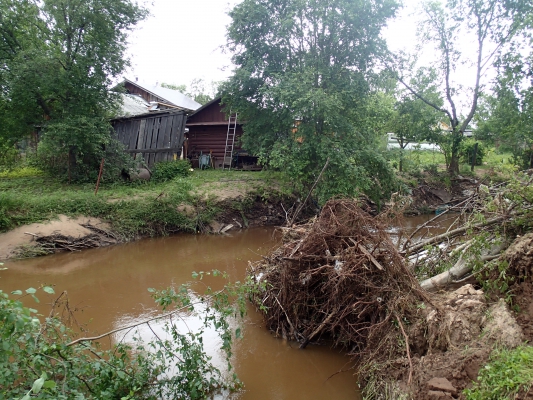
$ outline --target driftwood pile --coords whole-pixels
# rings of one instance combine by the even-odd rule
[[[354,200],[330,200],[323,208],[318,218],[309,224],[284,229],[285,243],[271,255],[250,266],[250,275],[264,287],[253,299],[267,309],[265,316],[267,328],[279,335],[299,342],[302,349],[311,341],[322,339],[332,340],[334,345],[347,347],[354,356],[378,352],[391,331],[404,332],[405,339],[404,323],[416,312],[416,305],[428,300],[414,276],[408,269],[405,262],[379,221],[360,209]]]
[[[91,248],[101,247],[119,243],[120,239],[111,232],[97,227],[91,224],[79,224],[93,232],[84,236],[75,237],[68,235],[64,235],[60,233],[54,233],[50,235],[42,236],[27,232],[26,234],[34,236],[34,242],[31,247],[31,252],[41,254],[51,254],[63,251],[69,251],[73,252]],[[28,248],[19,249],[19,255],[23,257]]]

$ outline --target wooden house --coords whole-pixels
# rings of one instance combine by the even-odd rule
[[[184,111],[171,109],[120,118],[116,118],[111,121],[117,139],[124,144],[126,152],[131,154],[135,160],[139,160],[142,156],[145,166],[152,168],[156,162],[174,160],[180,157],[184,140],[185,128],[185,123],[187,115]]]
[[[253,157],[245,150],[241,146],[240,139],[243,133],[242,122],[238,121],[238,116],[232,115],[229,119],[226,115],[220,102],[221,98],[219,97],[206,104],[189,115],[186,124],[188,131],[186,135],[187,140],[184,148],[187,156],[192,162],[194,167],[198,167],[198,159],[203,155],[210,155],[210,167],[219,168],[257,169],[257,157]]]
[[[151,168],[159,161],[169,161],[180,157],[185,137],[185,123],[188,114],[199,108],[201,105],[181,92],[154,85],[141,84],[126,79],[113,89],[122,91],[122,106],[117,116],[111,122],[115,131],[116,138],[125,146],[127,152],[131,154],[134,159],[138,160],[142,158],[145,165]]]

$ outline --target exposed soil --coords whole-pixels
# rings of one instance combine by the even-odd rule
[[[514,297],[512,302],[518,307],[514,314],[517,322],[522,328],[525,338],[529,343],[533,343],[533,282],[523,282],[518,284],[517,284],[513,290]]]
[[[440,293],[431,298],[434,307],[429,307],[424,320],[420,320],[409,331],[409,336],[413,342],[412,347],[414,355],[413,361],[412,383],[408,386],[409,363],[405,357],[392,362],[388,369],[400,382],[400,387],[414,399],[463,398],[461,392],[472,385],[478,374],[480,367],[486,364],[495,342],[512,348],[524,342],[522,331],[503,300],[488,305],[483,291],[475,289],[472,285],[466,285],[451,293]],[[436,309],[444,310],[443,318],[437,318]],[[424,325],[426,330],[420,329]],[[419,335],[422,331],[426,335]]]
[[[438,294],[431,298],[433,304],[425,314],[425,320],[420,320],[410,328],[409,336],[412,340],[413,361],[413,377],[411,386],[407,384],[408,380],[409,363],[405,357],[392,361],[384,372],[400,380],[400,387],[415,399],[430,399],[463,398],[461,392],[472,385],[477,376],[480,367],[486,363],[495,343],[512,348],[526,342],[533,343],[533,234],[528,234],[517,238],[502,256],[509,263],[508,274],[515,277],[515,283],[510,289],[515,310],[511,311],[503,299],[488,303],[482,291],[476,289],[471,285],[467,285],[451,293]],[[514,399],[533,399],[533,388],[526,393],[521,391]],[[433,320],[437,309],[444,310],[444,318]],[[428,338],[441,337],[433,348]]]
[[[19,227],[6,233],[0,234],[0,261],[12,258],[22,258],[42,255],[65,251],[75,251],[119,243],[124,240],[113,233],[110,225],[96,218],[81,217],[71,218],[61,214],[58,219],[42,223],[36,223]],[[203,233],[225,233],[238,229],[244,229],[250,227],[270,225],[280,225],[284,223],[286,218],[283,204],[280,199],[264,200],[259,196],[250,199],[249,194],[254,188],[250,185],[243,185],[232,189],[225,186],[221,186],[210,192],[210,196],[216,194],[216,205],[221,211],[217,219],[208,226],[200,227]],[[181,204],[176,211],[191,218],[196,218],[199,209],[189,204]]]
[[[79,217],[77,218],[70,218],[64,215],[59,215],[58,219],[42,223],[36,223],[19,227],[13,230],[0,235],[0,260],[5,260],[14,257],[20,256],[21,252],[41,243],[42,244],[47,242],[47,238],[51,241],[55,237],[61,240],[74,242],[89,238],[96,240],[101,237],[103,242],[111,243],[109,236],[104,234],[109,230],[109,225],[96,218]],[[106,240],[102,239],[107,236]]]
[[[503,257],[509,264],[509,269],[516,279],[516,283],[510,292],[513,294],[513,303],[515,306],[515,318],[522,327],[526,340],[533,344],[533,233],[529,233],[521,237],[518,237],[506,251]]]
[[[458,203],[474,193],[482,182],[476,179],[463,178],[453,179],[451,188],[445,186],[443,182],[437,182],[430,180],[421,182],[412,192],[412,203],[405,213],[412,214],[422,214],[433,213],[439,210],[443,210],[447,207]]]

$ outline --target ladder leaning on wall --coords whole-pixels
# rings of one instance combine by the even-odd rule
[[[237,113],[231,114],[228,120],[228,125],[226,141],[225,148],[223,164],[223,170],[227,168],[229,170],[231,169],[236,132],[237,126]]]

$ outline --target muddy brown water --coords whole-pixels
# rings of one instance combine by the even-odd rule
[[[229,273],[233,279],[243,280],[248,260],[257,260],[276,243],[272,228],[255,228],[227,236],[180,235],[172,237],[144,240],[117,246],[89,250],[78,253],[67,253],[26,260],[8,262],[3,266],[9,269],[0,272],[0,288],[6,292],[53,283],[56,293],[67,290],[71,306],[78,308],[77,318],[80,323],[86,323],[91,333],[103,333],[122,325],[142,319],[160,312],[150,297],[147,287],[162,288],[190,281],[192,271],[207,271],[215,268]],[[353,370],[348,370],[352,364],[348,356],[326,346],[312,346],[300,351],[296,345],[274,337],[262,325],[262,317],[250,306],[244,324],[244,338],[236,342],[233,362],[238,375],[245,385],[245,389],[231,398],[248,399],[359,399],[357,381]],[[39,291],[41,303],[36,305],[30,298],[25,303],[45,314],[53,297]],[[206,348],[216,359],[217,343],[211,343]],[[206,282],[216,288],[217,282]],[[116,336],[111,340],[121,340]]]
[[[0,288],[6,292],[47,284],[54,285],[56,293],[67,291],[71,306],[75,308],[78,322],[86,325],[91,334],[100,334],[115,328],[161,313],[151,298],[147,288],[162,288],[190,281],[193,271],[208,271],[214,269],[228,272],[233,280],[243,280],[249,260],[256,261],[278,242],[273,228],[255,228],[226,236],[186,235],[154,239],[148,239],[126,244],[74,253],[66,253],[26,260],[6,262],[4,266],[9,269],[0,272]],[[305,350],[299,350],[296,344],[276,338],[262,326],[262,316],[250,306],[244,322],[244,338],[236,342],[233,361],[238,376],[245,383],[245,389],[231,398],[246,399],[360,399],[356,378],[349,358],[340,351],[324,346],[310,346]],[[207,350],[222,367],[223,362],[217,350],[218,343],[213,333],[207,332]],[[29,298],[26,305],[36,308],[44,315],[54,297],[40,292],[41,304],[36,304]],[[406,219],[405,226],[407,234],[433,216],[419,216]],[[453,216],[441,225],[434,224],[422,232],[434,234],[441,233],[453,220]],[[204,282],[214,288],[222,284],[210,278]],[[123,338],[116,334],[107,340],[107,345]],[[141,331],[142,336],[150,336],[150,332]],[[391,235],[396,236],[396,229],[391,229]]]

